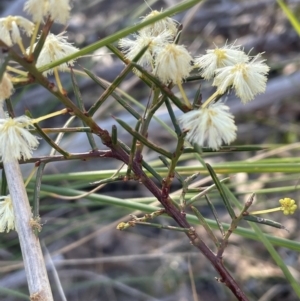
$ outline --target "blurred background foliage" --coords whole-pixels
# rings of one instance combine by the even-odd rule
[[[117,168],[121,167],[121,163],[107,158],[87,161],[69,161],[47,164],[42,181],[40,210],[43,226],[40,238],[53,260],[48,267],[55,300],[61,300],[57,287],[54,265],[68,300],[123,300],[159,300],[163,301],[174,300],[233,300],[231,293],[215,281],[216,273],[201,254],[191,246],[183,233],[139,226],[121,232],[115,229],[118,222],[130,220],[129,214],[142,215],[144,211],[137,211],[144,204],[151,204],[156,201],[142,185],[135,181],[108,183],[92,197],[84,197],[74,200],[67,200],[56,195],[74,195],[89,191],[96,186],[90,183],[112,176]],[[245,106],[231,93],[227,98],[227,104],[235,116],[238,129],[238,138],[234,145],[254,145],[266,147],[265,151],[203,153],[204,160],[212,165],[221,178],[230,176],[227,185],[242,204],[252,192],[256,192],[255,210],[277,207],[279,199],[287,196],[299,201],[300,161],[299,157],[300,81],[300,39],[276,1],[267,0],[255,1],[211,0],[173,17],[184,25],[181,40],[193,55],[203,55],[206,49],[236,41],[253,55],[263,52],[271,69],[267,91]],[[67,29],[69,40],[81,48],[136,23],[152,9],[168,8],[180,2],[176,0],[155,1],[131,0],[116,1],[100,0],[74,0],[72,16]],[[293,291],[261,242],[233,234],[224,255],[226,264],[251,300],[298,300]],[[11,301],[28,300],[25,274],[22,268],[21,257],[16,232],[0,235],[0,300]],[[277,250],[296,279],[300,279],[299,240],[299,211],[292,216],[285,217],[280,212],[265,216],[283,224],[289,231],[262,226],[263,231],[279,238],[286,238],[296,243],[293,247],[276,246]],[[36,117],[62,108],[61,103],[40,86],[32,85],[18,90],[12,99],[17,116],[29,109]],[[123,63],[105,48],[101,48],[89,57],[80,58],[76,67],[80,70],[87,68],[96,75],[111,83],[124,67]],[[111,116],[116,116],[134,127],[135,121],[113,98],[109,98],[94,116],[100,126],[110,131],[115,121]],[[202,189],[212,184],[211,179],[193,154],[184,154],[180,162],[180,174],[186,176],[196,172],[201,172],[194,192],[190,191],[187,196],[191,197]],[[131,104],[141,113],[149,98],[149,90],[133,73],[118,87],[137,101]],[[160,123],[153,120],[149,128],[149,139],[169,151],[174,152],[176,141]],[[86,110],[98,99],[103,90],[88,78],[77,76]],[[71,152],[83,152],[91,150],[85,133],[64,134],[61,146]],[[209,82],[202,81],[183,84],[188,97],[193,99],[200,83],[203,100],[214,91]],[[23,14],[22,9],[24,1],[0,1],[0,16]],[[208,194],[217,209],[222,221],[229,224],[230,220],[218,192],[214,190]],[[157,168],[162,176],[165,169],[157,154],[146,148],[144,154],[144,160]],[[43,122],[42,127],[62,127],[69,117],[63,116]],[[213,218],[204,198],[194,204],[206,218]],[[63,83],[71,99],[75,99],[69,74],[63,74]],[[299,21],[300,1],[287,1],[288,6]],[[170,126],[172,125],[164,105],[155,115]],[[118,136],[126,145],[131,145],[131,136],[118,126]],[[42,142],[35,155],[48,155],[52,149]],[[213,244],[201,226],[195,226],[206,242],[213,249]],[[153,221],[166,225],[176,225],[169,219],[160,217]],[[28,176],[33,165],[22,166],[24,177]],[[180,189],[179,182],[175,181],[172,187],[173,194]],[[64,29],[55,24],[51,31],[58,33]],[[32,199],[34,181],[27,186]],[[132,206],[121,204],[126,201],[132,201]],[[178,109],[174,108],[176,116],[182,114]],[[82,126],[77,120],[71,126]],[[105,149],[97,139],[98,148]],[[250,228],[243,221],[241,227]]]

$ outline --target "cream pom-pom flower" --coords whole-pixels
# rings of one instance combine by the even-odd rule
[[[8,117],[0,120],[0,157],[3,162],[10,162],[17,159],[18,160],[22,158],[25,160],[31,159],[33,150],[36,149],[39,143],[36,137],[29,132],[29,128],[33,127],[33,122],[29,117],[25,116],[21,116],[16,118],[12,118]]]
[[[20,44],[22,39],[21,38],[20,27],[26,34],[29,38],[32,34],[34,29],[34,23],[23,17],[19,16],[8,16],[4,18],[0,18],[0,39],[9,46],[11,46],[16,43]]]
[[[69,1],[70,2],[69,0],[49,0],[49,12],[51,16],[51,19],[58,23],[65,24],[66,24],[70,16],[70,12],[71,8]]]
[[[156,66],[154,72],[164,84],[168,84],[169,82],[173,82],[177,84],[182,82],[182,80],[189,76],[190,72],[193,68],[191,62],[192,64],[193,59],[191,55],[183,45],[178,45],[171,43],[172,44],[167,44],[162,48],[158,51],[156,56],[155,61]]]
[[[221,68],[228,66],[232,66],[239,63],[244,63],[249,61],[249,56],[244,53],[244,52],[240,50],[242,46],[232,45],[226,45],[220,48],[206,50],[206,54],[202,56],[195,59],[195,66],[199,67],[201,71],[200,70],[200,74],[206,79],[210,79],[214,76],[216,69]]]
[[[10,195],[6,195],[8,196],[0,196],[0,206],[0,232],[8,232],[15,229],[15,220],[14,211]]]
[[[24,6],[24,10],[32,16],[33,21],[38,23],[43,22],[45,16],[50,15],[52,20],[57,23],[66,24],[70,16],[70,12],[71,8],[69,0],[27,0]]]
[[[32,20],[37,23],[43,22],[45,16],[47,16],[48,12],[48,7],[49,5],[48,0],[27,0],[24,5],[24,11],[25,11],[30,15],[32,16]]]
[[[172,37],[170,31],[165,31],[157,36],[152,35],[147,31],[142,31],[138,34],[133,34],[134,40],[127,38],[120,39],[119,44],[125,54],[125,57],[130,60],[133,60],[137,55],[144,47],[149,46],[145,52],[142,56],[137,63],[143,67],[153,66],[153,61],[155,53],[160,49],[167,43],[171,42]]]
[[[67,41],[67,37],[65,35],[66,32],[62,32],[61,34],[55,35],[51,33],[48,35],[38,58],[36,65],[38,68],[64,58],[65,57],[70,55],[78,51],[78,48],[74,47],[72,44]],[[68,64],[73,66],[75,60],[71,60],[67,62],[69,63],[64,63],[58,66],[58,70],[63,71],[68,70]],[[45,75],[53,73],[53,69],[50,69],[42,73]],[[37,43],[33,46],[35,47]]]
[[[207,146],[213,149],[213,150],[217,150],[221,147],[222,143],[229,144],[236,139],[236,134],[237,128],[235,124],[233,115],[229,111],[229,107],[221,102],[216,102],[218,103],[211,104],[206,107],[191,111],[185,114],[178,119],[179,124],[183,130],[189,130],[185,138],[191,143],[195,143],[202,147]]]
[[[6,72],[4,72],[2,78],[0,82],[0,106],[4,105],[3,104],[3,101],[8,98],[13,94],[14,90],[13,84],[12,83],[9,77]]]
[[[164,84],[168,84],[171,82],[177,84],[184,101],[187,107],[191,107],[188,99],[182,86],[182,82],[190,73],[193,68],[192,65],[193,58],[184,46],[171,43],[172,44],[167,44],[157,52],[155,59],[155,66],[154,73]]]
[[[157,36],[168,30],[173,38],[176,36],[177,32],[177,28],[178,22],[170,17],[166,17],[154,23],[143,28],[138,32],[140,33],[144,33],[148,35]],[[153,10],[153,11],[144,17],[142,19],[142,23],[143,22],[152,18],[162,13],[162,11]]]
[[[254,99],[255,95],[265,92],[267,79],[267,75],[270,69],[264,62],[265,60],[258,61],[262,54],[258,54],[250,62],[238,63],[238,64],[217,69],[213,84],[215,86],[217,86],[217,91],[221,94],[225,93],[227,89],[231,87],[235,89],[236,94],[244,104],[251,100]]]

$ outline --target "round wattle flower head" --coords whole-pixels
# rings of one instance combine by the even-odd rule
[[[283,198],[285,199],[280,199],[279,201],[281,205],[280,209],[283,211],[284,215],[294,214],[295,210],[297,209],[297,205],[295,204],[295,200],[294,200],[290,198]]]
[[[0,200],[4,200],[2,201],[0,201],[0,232],[4,232],[6,229],[6,232],[8,232],[15,229],[15,220],[13,207],[10,195],[6,195],[8,196],[0,196]]]
[[[38,68],[56,61],[61,59],[74,53],[78,51],[78,48],[74,47],[71,43],[67,42],[67,37],[63,35],[67,32],[63,32],[57,35],[49,33],[46,39],[40,54],[37,61],[36,65]],[[73,66],[75,60],[71,60],[67,62],[69,63],[64,63],[58,66],[59,71],[68,71],[68,64]],[[45,75],[53,73],[53,69],[50,69],[42,73]],[[37,45],[35,43],[34,47]]]
[[[48,7],[51,18],[55,22],[62,24],[66,24],[69,18],[70,14],[71,7],[69,3],[71,1],[67,0],[49,0],[49,7]]]
[[[232,66],[239,63],[244,63],[249,61],[249,57],[244,52],[240,50],[240,46],[230,45],[223,46],[225,47],[206,50],[206,54],[202,56],[195,59],[195,65],[201,69],[200,75],[201,75],[206,79],[210,79],[214,76],[216,69],[228,66]]]
[[[145,52],[142,56],[137,63],[143,67],[146,67],[153,64],[153,57],[156,50],[162,47],[167,43],[171,41],[171,35],[169,31],[166,31],[157,36],[150,35],[149,32],[143,31],[138,34],[133,35],[136,40],[127,39],[129,38],[120,39],[119,44],[125,54],[125,57],[130,60],[133,60],[141,51],[144,47],[149,46]]]
[[[245,103],[253,99],[254,99],[255,95],[265,92],[267,79],[267,75],[269,68],[264,62],[264,60],[257,62],[257,59],[262,55],[259,54],[253,58],[251,62],[247,63],[239,63],[235,65],[217,69],[213,84],[218,90],[221,94],[225,93],[228,88],[233,87],[235,90],[237,96]]]
[[[218,102],[214,104],[211,104],[207,107],[198,110],[194,110],[187,113],[182,116],[178,119],[179,125],[185,130],[189,130],[185,138],[191,143],[194,144],[195,143],[202,147],[207,146],[214,150],[218,150],[222,144],[222,142],[229,144],[236,139],[236,134],[237,128],[234,122],[234,117],[229,111],[229,107],[222,102]]]
[[[149,35],[155,36],[159,36],[162,32],[169,31],[173,38],[175,36],[177,32],[177,21],[171,18],[167,17],[165,18],[160,20],[150,25],[143,28],[138,32],[141,33],[145,33]],[[153,10],[153,11],[144,17],[142,19],[142,23],[143,22],[152,18],[162,13],[156,10]]]
[[[25,11],[30,15],[32,16],[32,20],[37,23],[39,22],[43,22],[44,21],[44,17],[47,16],[48,12],[48,4],[49,6],[48,0],[29,0],[25,2],[24,7],[24,11]]]
[[[25,32],[28,37],[32,35],[34,28],[34,24],[30,21],[23,17],[19,16],[8,16],[4,18],[0,18],[0,39],[9,46],[11,46],[14,44],[21,42],[21,37],[20,28]]]
[[[51,18],[54,22],[62,24],[66,24],[70,16],[71,7],[68,0],[27,0],[24,6],[24,10],[31,15],[34,22],[43,22],[45,16],[50,14]]]
[[[3,162],[8,162],[21,159],[23,157],[24,161],[25,160],[31,159],[33,150],[36,149],[39,143],[36,137],[31,134],[28,129],[33,126],[32,122],[30,118],[26,116],[20,116],[22,117],[0,119],[0,157]]]
[[[13,94],[14,90],[14,89],[13,85],[6,72],[5,71],[0,82],[0,106],[4,105],[3,104],[3,101],[8,98]]]
[[[155,62],[156,66],[154,72],[163,83],[167,84],[171,82],[176,83],[181,83],[183,79],[189,76],[190,72],[192,68],[191,62],[192,64],[193,59],[185,47],[181,45],[177,45],[172,43],[166,45],[162,48],[158,50],[156,55]]]

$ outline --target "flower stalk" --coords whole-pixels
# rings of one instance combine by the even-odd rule
[[[50,118],[60,115],[66,114],[69,111],[66,108],[58,111],[56,111],[55,112],[42,116],[41,117],[32,119],[32,123],[39,123],[39,122],[47,119]]]

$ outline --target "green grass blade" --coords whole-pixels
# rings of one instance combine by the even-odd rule
[[[208,170],[219,192],[226,208],[229,214],[232,219],[235,219],[236,217],[235,213],[226,194],[223,188],[223,186],[217,176],[212,167],[208,164],[206,164]]]
[[[295,30],[298,34],[300,37],[300,23],[297,18],[289,8],[286,3],[282,0],[277,0],[277,2],[289,20]]]
[[[144,204],[138,202],[126,200],[99,194],[91,194],[87,196],[86,195],[86,199],[103,204],[119,206],[125,208],[137,210],[140,210],[146,213],[150,213],[154,211],[160,210],[161,208],[156,206]],[[63,187],[47,185],[43,184],[41,188],[41,195],[45,196],[53,193],[58,194],[70,196],[76,196],[82,194],[87,191],[75,190],[67,187]],[[270,235],[265,235],[271,243],[271,244],[287,248],[288,249],[296,251],[300,253],[300,242],[292,240],[277,237]],[[235,234],[251,239],[255,240],[259,240],[255,232],[252,230],[241,227],[238,227],[234,232]],[[191,223],[195,224],[199,224],[198,220],[194,215],[187,214],[187,220]],[[215,221],[210,219],[206,219],[209,226],[214,229],[218,229],[218,225]],[[223,226],[226,231],[229,227],[229,224],[223,223]],[[32,189],[33,188],[33,184],[29,183],[29,188]]]

